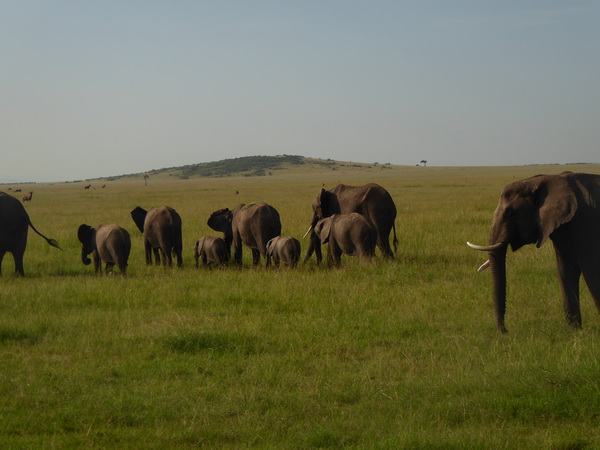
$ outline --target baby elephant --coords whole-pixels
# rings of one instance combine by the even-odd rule
[[[296,267],[300,257],[301,250],[299,241],[292,237],[278,236],[267,241],[266,250],[266,267],[270,266],[272,259],[276,266],[279,266],[280,262],[290,267]]]
[[[318,221],[314,229],[322,244],[328,244],[328,262],[332,262],[336,265],[340,265],[342,253],[352,256],[358,256],[369,261],[374,256],[376,241],[376,230],[366,218],[360,214],[356,213],[348,214],[336,214]]]
[[[82,244],[82,261],[85,265],[89,265],[92,261],[86,256],[92,252],[95,271],[98,274],[101,270],[101,262],[106,262],[106,274],[111,273],[115,264],[119,267],[121,275],[125,275],[129,255],[131,247],[130,235],[126,230],[115,224],[109,225],[101,225],[96,228],[83,224],[78,228],[78,236],[79,240]]]
[[[198,260],[202,259],[202,264],[206,266],[215,263],[219,268],[223,268],[225,264],[229,259],[229,250],[224,240],[221,238],[210,236],[206,236],[199,239],[194,246],[195,267],[199,266]]]

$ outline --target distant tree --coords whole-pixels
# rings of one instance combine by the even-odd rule
[[[421,160],[420,163],[424,165],[425,167],[427,163],[427,160]]]

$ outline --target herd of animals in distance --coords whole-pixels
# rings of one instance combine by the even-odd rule
[[[511,183],[504,188],[493,216],[489,242],[486,246],[467,243],[472,249],[487,252],[488,258],[478,271],[491,268],[496,327],[505,334],[506,288],[506,256],[508,247],[515,251],[527,244],[534,244],[539,248],[548,238],[552,241],[556,255],[559,282],[567,323],[574,328],[582,327],[579,284],[582,274],[600,313],[600,175],[568,172],[557,175],[540,175]],[[327,261],[333,265],[340,265],[342,254],[369,260],[374,256],[376,246],[384,258],[394,258],[390,242],[390,233],[395,251],[397,247],[395,224],[396,207],[388,191],[378,184],[372,183],[362,186],[337,185],[331,190],[321,189],[312,204],[313,214],[310,226],[304,237],[311,235],[304,262],[315,254],[318,263],[322,260],[321,245],[327,245]],[[194,252],[195,266],[214,264],[221,268],[230,260],[241,266],[243,245],[252,250],[253,264],[258,265],[261,256],[266,259],[266,267],[279,264],[295,267],[300,261],[300,243],[295,237],[281,235],[281,223],[279,213],[272,205],[261,203],[242,204],[231,210],[227,208],[212,212],[207,222],[212,229],[222,233],[222,237],[204,236],[195,243]],[[146,263],[172,266],[174,258],[178,266],[182,266],[182,245],[181,218],[173,208],[162,206],[146,210],[138,206],[130,214],[144,238]],[[78,237],[82,245],[81,261],[88,266],[93,260],[96,273],[100,273],[103,262],[108,273],[117,265],[121,274],[125,275],[131,244],[129,233],[117,225],[101,225],[96,228],[83,224],[78,228]],[[24,276],[23,261],[29,227],[51,245],[58,247],[57,241],[46,237],[34,227],[21,201],[6,193],[0,191],[0,269],[3,257],[8,252],[14,256],[16,275]],[[32,201],[31,191],[23,197],[22,202]]]

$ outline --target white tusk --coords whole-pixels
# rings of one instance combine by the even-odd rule
[[[488,260],[484,262],[477,270],[478,273],[483,271],[489,267],[490,265],[490,261]]]
[[[307,237],[310,232],[311,232],[313,228],[312,224],[304,235],[303,238],[303,239]]]
[[[492,251],[496,249],[497,249],[503,245],[504,244],[500,242],[490,246],[481,246],[467,242],[467,245],[471,248],[480,251]]]

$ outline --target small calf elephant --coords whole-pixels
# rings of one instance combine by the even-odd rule
[[[206,236],[201,238],[195,243],[194,252],[195,265],[197,269],[199,265],[199,259],[201,259],[204,266],[207,266],[214,262],[219,268],[223,268],[225,264],[229,259],[229,250],[224,240],[221,238],[210,236]]]
[[[266,250],[266,267],[270,266],[272,260],[275,265],[279,266],[280,262],[289,267],[296,267],[300,258],[301,250],[300,243],[296,238],[284,236],[278,236],[267,241]]]
[[[107,225],[101,225],[95,228],[83,223],[78,230],[78,236],[79,240],[82,244],[82,252],[81,256],[83,264],[88,265],[92,262],[86,255],[92,253],[95,271],[97,274],[101,272],[101,262],[106,263],[106,274],[111,273],[115,264],[119,267],[121,275],[126,275],[126,269],[131,247],[131,242],[129,233],[124,229],[115,224]]]
[[[372,225],[369,220],[362,215],[357,213],[349,214],[335,214],[329,217],[319,220],[314,228],[314,232],[319,238],[322,244],[328,244],[328,262],[339,266],[342,253],[351,256],[358,256],[366,260],[370,260],[374,255],[377,238],[376,230]]]

